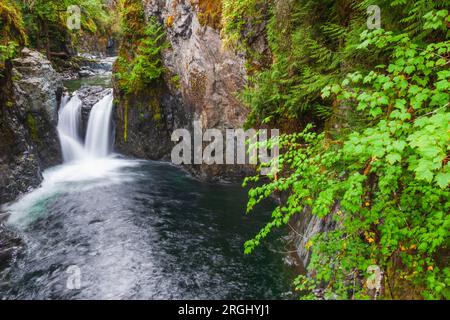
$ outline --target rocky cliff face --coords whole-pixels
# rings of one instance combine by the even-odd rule
[[[0,142],[0,204],[13,200],[20,194],[26,192],[39,185],[42,179],[42,170],[61,162],[61,155],[56,128],[58,107],[63,89],[61,81],[49,62],[41,53],[24,48],[20,57],[7,64],[0,81],[1,96],[0,101],[0,131],[2,135]]]
[[[223,130],[230,128],[242,128],[249,111],[236,99],[236,94],[245,84],[246,75],[245,58],[226,48],[220,36],[220,32],[206,25],[201,25],[198,18],[198,11],[194,1],[182,0],[143,0],[146,18],[155,17],[165,26],[166,37],[171,47],[163,52],[164,65],[167,71],[164,82],[161,86],[160,109],[156,118],[155,112],[146,106],[153,97],[144,95],[129,102],[126,120],[125,117],[125,106],[121,105],[117,109],[117,123],[118,127],[116,143],[119,151],[139,157],[154,159],[168,158],[173,146],[170,137],[174,129],[181,128],[192,129],[192,122],[197,119],[205,129],[212,128]],[[199,166],[193,170],[206,178],[218,176],[230,176],[242,173],[246,168],[231,166]],[[126,142],[123,136],[125,120],[128,126]]]
[[[164,56],[165,65],[171,72],[179,77],[179,88],[185,103],[193,108],[195,115],[202,123],[203,127],[220,129],[242,127],[248,112],[237,99],[235,95],[245,84],[246,73],[244,57],[236,55],[233,51],[226,49],[221,39],[219,31],[207,26],[202,26],[199,22],[196,9],[190,1],[155,1],[146,1],[146,14],[159,17],[166,24],[167,34],[172,49],[165,51]]]

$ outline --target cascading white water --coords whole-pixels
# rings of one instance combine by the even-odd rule
[[[60,108],[62,111],[62,109],[70,100],[70,95],[66,93],[66,94],[63,95],[61,101]]]
[[[58,129],[63,155],[65,162],[77,161],[85,159],[100,158],[108,156],[111,152],[113,141],[111,117],[113,104],[113,93],[107,95],[94,105],[91,111],[88,123],[85,146],[80,138],[81,118],[81,112],[82,102],[76,93],[68,103],[66,95],[62,100],[59,115]]]
[[[111,93],[106,96],[93,106],[90,115],[87,129],[85,147],[86,151],[91,155],[95,157],[104,157],[110,154],[112,147],[113,140],[112,139],[112,125],[111,121],[113,101],[113,94]]]
[[[84,158],[86,154],[84,150],[80,135],[81,113],[82,102],[75,93],[75,94],[71,100],[67,102],[67,97],[65,96],[62,101],[59,113],[59,119],[57,128],[63,153],[64,161],[68,162]]]
[[[112,89],[105,89],[106,96],[102,95],[102,99],[96,104],[92,108],[87,127],[85,144],[82,137],[82,110],[83,106],[82,95],[82,90],[75,92],[71,95],[64,95],[60,104],[57,129],[65,163],[46,170],[43,174],[44,179],[40,187],[25,195],[15,202],[0,207],[0,211],[11,212],[8,223],[18,225],[30,223],[39,217],[40,213],[34,211],[35,206],[46,201],[57,194],[68,192],[86,190],[105,185],[111,185],[129,181],[130,174],[121,173],[123,168],[138,166],[140,162],[123,159],[112,155],[113,139],[113,124],[112,120],[113,98]]]
[[[26,225],[38,218],[40,213],[34,214],[32,210],[37,203],[45,201],[56,194],[63,192],[80,192],[106,185],[111,185],[128,181],[133,181],[129,173],[125,174],[121,172],[122,168],[140,165],[138,161],[124,160],[110,155],[112,150],[113,138],[112,112],[113,104],[113,93],[108,94],[97,103],[93,107],[89,118],[85,146],[81,138],[81,114],[82,102],[76,92],[69,102],[67,98],[62,100],[59,115],[58,131],[64,156],[65,164],[46,170],[43,174],[44,178],[41,187],[26,195],[16,202],[1,208],[12,214],[7,222],[16,225]]]

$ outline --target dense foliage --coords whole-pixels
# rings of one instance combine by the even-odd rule
[[[119,8],[120,13],[121,29],[123,40],[121,45],[118,59],[114,66],[114,76],[116,81],[118,92],[117,99],[123,107],[123,138],[126,143],[128,135],[128,112],[132,99],[141,95],[146,95],[141,99],[147,102],[146,105],[152,108],[154,120],[159,120],[161,116],[159,100],[161,92],[161,81],[165,71],[161,57],[162,52],[168,45],[165,39],[165,34],[162,24],[155,18],[150,18],[147,22],[142,1],[138,0],[121,0]]]
[[[17,50],[12,51],[13,47],[22,46],[26,44],[43,52],[50,58],[61,55],[70,56],[79,46],[80,38],[87,34],[95,35],[99,37],[111,31],[114,21],[114,15],[109,14],[110,9],[106,1],[100,0],[3,0],[0,4],[1,28],[0,39],[1,61],[12,57]],[[75,5],[81,9],[80,22],[81,30],[69,30],[68,23],[71,13],[68,8]]]
[[[449,150],[450,132],[449,85],[450,43],[448,39],[449,1],[381,1],[383,29],[366,30],[367,1],[274,1],[267,33],[273,56],[273,64],[267,69],[255,74],[241,98],[253,110],[248,122],[253,125],[269,124],[282,126],[286,121],[296,121],[302,129],[292,130],[278,139],[282,152],[276,160],[282,172],[271,175],[269,183],[258,176],[247,179],[247,183],[261,181],[265,183],[251,190],[248,211],[266,198],[282,194],[287,198],[273,211],[273,220],[253,239],[246,243],[246,253],[252,252],[274,227],[284,226],[296,215],[312,213],[320,218],[332,218],[334,230],[323,231],[308,241],[307,248],[313,252],[307,275],[299,277],[295,283],[304,298],[314,298],[318,287],[326,298],[411,298],[446,299],[450,297],[450,270],[448,266],[450,218],[450,179]],[[371,290],[366,285],[374,265],[381,269],[382,280],[380,290]]]
[[[17,53],[17,47],[26,43],[27,39],[23,22],[23,18],[21,12],[14,2],[6,0],[1,2],[0,3],[0,70],[3,69],[4,63],[8,60],[12,59]]]
[[[162,77],[164,70],[161,58],[161,52],[166,46],[164,39],[164,33],[163,28],[155,19],[151,19],[142,30],[141,36],[135,39],[131,45],[133,48],[129,51],[125,52],[125,47],[121,50],[121,54],[117,62],[115,75],[118,81],[120,89],[127,94],[135,94],[140,92],[144,89],[153,84]],[[136,29],[130,29],[131,32],[136,33]]]

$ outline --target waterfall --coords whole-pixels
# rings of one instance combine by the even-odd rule
[[[59,119],[57,128],[63,153],[64,161],[67,162],[78,160],[85,157],[85,153],[80,136],[81,112],[82,102],[76,94],[68,102],[66,97],[62,98],[61,108],[59,112]]]
[[[100,158],[108,156],[112,150],[113,139],[112,130],[112,121],[113,93],[107,95],[94,105],[91,111],[88,123],[85,145],[83,143],[80,132],[81,124],[81,114],[82,102],[76,93],[70,100],[65,96],[62,100],[59,114],[58,129],[64,160],[66,162],[78,161],[88,158]]]
[[[88,153],[96,157],[105,157],[111,152],[112,146],[112,127],[111,120],[113,101],[113,94],[111,93],[106,96],[93,106],[90,115],[87,128],[85,148]]]
[[[61,101],[60,106],[60,110],[62,110],[62,109],[70,100],[70,95],[66,93],[66,94],[63,95]]]

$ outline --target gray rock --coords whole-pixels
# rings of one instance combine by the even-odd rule
[[[112,72],[113,65],[115,61],[116,57],[112,57],[102,58],[93,56],[85,57],[87,56],[82,56],[84,59],[79,60],[79,64],[81,68],[81,70],[87,70],[92,72],[95,74],[100,74],[106,72]]]
[[[89,118],[92,107],[104,97],[112,92],[112,89],[106,89],[100,86],[89,86],[85,85],[80,88],[77,92],[78,96],[83,103],[81,110],[81,118],[82,122],[81,127],[82,139],[84,139],[86,134]]]
[[[308,245],[308,242],[319,233],[333,230],[335,228],[336,224],[332,217],[340,210],[339,204],[336,204],[331,214],[324,218],[320,218],[310,212],[310,209],[304,210],[301,215],[299,215],[292,225],[293,228],[290,233],[291,241],[294,243],[298,257],[302,263],[304,268],[308,267],[311,257],[311,251]]]
[[[84,69],[82,68],[78,73],[80,77],[87,77],[94,76],[96,73],[92,70],[88,68],[84,68]]]
[[[100,86],[96,86],[84,85],[77,91],[77,94],[80,99],[83,103],[83,107],[89,109],[90,109],[99,101],[104,97],[109,94],[111,93],[112,89],[105,88]]]
[[[42,180],[42,170],[61,162],[61,152],[56,129],[59,105],[63,88],[61,81],[49,62],[41,53],[24,48],[19,58],[13,60],[6,70],[0,86],[0,132],[2,136],[0,143],[0,204],[14,200],[18,195],[25,193],[38,186]]]
[[[57,122],[58,106],[63,87],[60,77],[53,68],[50,62],[39,52],[24,48],[21,53],[21,57],[13,60],[13,73],[15,97],[15,101],[17,106],[27,111],[43,113],[55,126]]]
[[[23,247],[23,243],[19,236],[12,232],[12,231],[5,228],[0,224],[0,272],[5,268],[12,262],[19,252],[22,247]]]
[[[171,46],[163,54],[163,62],[168,72],[161,87],[164,93],[160,101],[161,119],[157,122],[152,120],[154,113],[148,106],[153,97],[146,95],[134,98],[128,109],[128,139],[124,142],[124,104],[116,109],[117,130],[116,143],[120,152],[142,158],[157,159],[169,157],[173,145],[169,138],[174,130],[180,128],[192,129],[192,120],[200,120],[204,129],[215,128],[223,131],[230,128],[242,128],[249,112],[235,96],[246,84],[245,56],[227,48],[221,38],[219,31],[199,23],[196,9],[190,0],[151,0],[143,2],[147,18],[154,17],[165,24],[167,39]],[[205,179],[241,176],[250,172],[249,167],[229,166],[195,166],[190,169]],[[175,85],[171,82],[174,75],[179,79]],[[169,18],[174,21],[169,27],[166,22]]]

